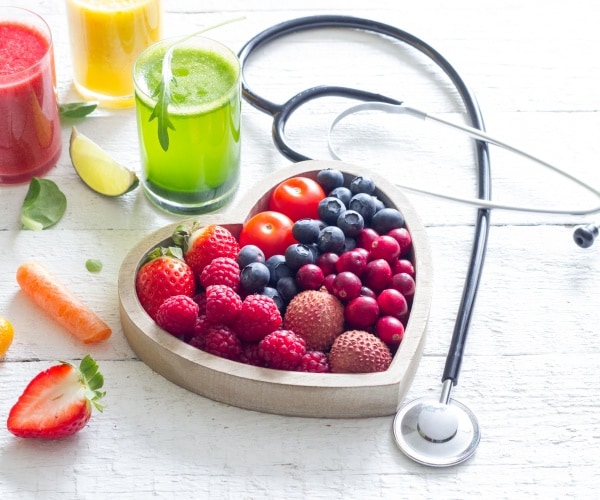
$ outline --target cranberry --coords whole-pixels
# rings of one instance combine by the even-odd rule
[[[402,293],[396,289],[390,288],[382,291],[377,298],[377,301],[382,315],[387,315],[395,317],[399,319],[405,315],[408,311],[408,304],[406,299]]]
[[[327,276],[327,275],[335,272],[336,263],[339,258],[338,254],[332,252],[328,252],[320,255],[315,263],[322,269],[324,275]]]
[[[378,337],[390,347],[396,347],[401,343],[404,333],[404,327],[402,323],[398,318],[391,316],[382,316],[377,321],[375,329]]]
[[[363,256],[366,262],[368,262],[370,259],[370,251],[365,248],[359,246],[355,248],[352,251],[356,252]]]
[[[345,271],[336,275],[336,276],[332,283],[333,295],[343,301],[349,301],[359,296],[361,290],[362,284],[359,278],[352,272]]]
[[[397,290],[406,298],[412,297],[415,292],[415,282],[412,276],[407,273],[399,273],[392,276],[390,283],[390,287]]]
[[[360,277],[366,268],[367,263],[367,259],[363,251],[357,250],[353,250],[342,253],[336,263],[335,268],[338,273],[349,271]]]
[[[304,264],[297,272],[296,277],[296,281],[299,287],[304,290],[316,290],[320,288],[324,279],[324,274],[322,269],[318,266],[314,264]]]
[[[400,246],[397,240],[390,236],[384,235],[378,237],[371,243],[370,252],[370,256],[372,260],[380,259],[384,259],[389,262],[393,262],[400,254]]]
[[[415,274],[414,264],[408,259],[397,259],[393,264],[392,270],[393,274],[404,273],[408,274],[414,278]]]
[[[357,246],[366,249],[370,249],[372,243],[379,235],[374,229],[370,228],[365,228],[360,233],[357,238]]]
[[[404,256],[409,252],[412,247],[412,238],[408,230],[404,227],[390,230],[387,235],[392,237],[399,243],[400,247],[400,256]]]
[[[376,299],[377,297],[375,293],[369,288],[365,286],[362,286],[361,289],[360,295],[363,296],[371,297]]]
[[[333,282],[336,276],[336,274],[335,273],[331,273],[324,277],[323,284],[329,293],[333,295]]]
[[[383,259],[376,259],[368,263],[362,278],[364,285],[372,289],[377,294],[388,287],[392,274],[391,268],[388,262]]]
[[[345,319],[348,325],[352,328],[359,328],[364,329],[373,326],[379,317],[379,308],[376,299],[364,296],[359,296],[348,303],[344,310]]]

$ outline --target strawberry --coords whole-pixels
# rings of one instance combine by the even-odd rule
[[[7,429],[17,437],[52,439],[66,437],[79,431],[87,424],[92,414],[92,404],[101,412],[103,408],[98,401],[106,394],[100,390],[103,384],[103,378],[95,361],[88,355],[81,361],[79,369],[66,362],[51,367],[38,374],[27,386],[15,405],[10,410],[7,422]]]
[[[173,235],[173,240],[177,245],[182,246],[184,253],[184,259],[192,269],[198,280],[204,267],[219,257],[227,257],[236,260],[240,249],[238,242],[231,232],[225,227],[213,224],[205,226],[198,226],[195,222],[189,230],[180,225],[175,231]]]
[[[158,247],[149,254],[146,261],[139,270],[136,276],[136,290],[140,303],[152,319],[156,320],[156,312],[165,299],[175,295],[184,295],[193,297],[195,293],[195,280],[191,268],[183,261],[181,249],[176,247]]]

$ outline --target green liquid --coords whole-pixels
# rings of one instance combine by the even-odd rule
[[[149,120],[156,100],[149,98],[160,83],[163,58],[168,45],[163,44],[144,53],[135,66],[136,94],[136,111],[145,189],[151,200],[163,209],[178,213],[199,213],[219,208],[231,198],[238,184],[240,157],[240,124],[241,104],[240,100],[239,67],[219,54],[208,49],[185,46],[174,51],[171,67],[177,83],[171,87],[172,103],[169,107],[169,118],[175,130],[169,130],[169,146],[166,152],[161,147],[158,138],[158,119]]]

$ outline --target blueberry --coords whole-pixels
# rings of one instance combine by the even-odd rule
[[[331,168],[327,168],[318,172],[316,179],[326,193],[330,192],[334,189],[343,186],[344,182],[344,178],[343,173],[339,170]]]
[[[270,257],[266,260],[265,264],[269,270],[270,276],[269,285],[274,287],[278,281],[282,278],[287,277],[292,277],[292,272],[288,267],[285,260],[285,255],[278,254]]]
[[[317,260],[321,254],[316,241],[315,242],[315,243],[308,245],[307,245],[309,248],[313,255],[313,263],[316,263]]]
[[[287,303],[296,295],[298,294],[300,290],[294,278],[290,277],[285,277],[280,279],[277,283],[276,287],[277,291],[283,300]]]
[[[269,286],[264,287],[260,294],[269,297],[274,301],[282,316],[283,316],[285,309],[285,302],[283,298],[280,294],[277,289]]]
[[[240,268],[241,269],[252,262],[265,262],[265,256],[263,252],[260,248],[255,245],[250,245],[250,244],[242,247],[239,252],[237,257],[237,261]]]
[[[343,252],[345,252],[353,250],[357,247],[357,242],[355,238],[353,237],[348,237],[348,235],[345,239],[344,248],[343,247]]]
[[[354,210],[346,210],[338,217],[337,222],[337,226],[343,231],[346,236],[353,237],[357,236],[364,228],[364,219],[361,214]]]
[[[268,267],[262,262],[251,262],[242,269],[240,275],[240,285],[246,292],[251,293],[260,292],[263,288],[269,284],[270,278],[270,272]]]
[[[331,252],[339,254],[344,250],[345,240],[345,236],[342,230],[336,226],[326,226],[320,233],[317,245],[321,253]]]
[[[369,194],[373,194],[375,190],[375,183],[370,177],[366,176],[358,176],[351,180],[350,189],[353,194],[364,193]]]
[[[370,224],[370,222],[376,211],[376,205],[374,197],[366,193],[358,193],[353,196],[349,203],[348,208],[357,212],[362,215],[363,218],[366,225]]]
[[[331,197],[327,197],[319,202],[318,209],[318,213],[321,220],[328,224],[335,224],[337,221],[337,219],[342,212],[346,210],[346,206],[339,198]]]
[[[339,187],[334,189],[330,192],[328,196],[340,199],[347,208],[349,202],[352,197],[352,193],[349,188],[345,187]]]
[[[293,273],[306,264],[313,264],[315,260],[313,252],[310,247],[301,243],[293,244],[288,246],[285,252],[285,260],[288,267]]]
[[[305,219],[300,219],[295,222],[292,229],[292,234],[297,241],[306,245],[316,242],[321,228],[321,221],[316,219],[304,218]]]
[[[374,196],[375,206],[376,212],[377,212],[385,208],[387,208],[386,207],[383,201],[378,198]]]
[[[387,233],[391,230],[403,227],[405,223],[405,220],[401,212],[393,208],[385,208],[378,211],[373,217],[371,221],[371,227],[380,234],[383,235]]]

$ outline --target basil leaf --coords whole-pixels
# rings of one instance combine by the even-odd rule
[[[66,209],[67,204],[66,197],[54,182],[50,180],[34,177],[31,181],[21,209],[21,221],[23,229],[34,230],[43,230],[57,223],[62,217]]]
[[[72,102],[74,103],[59,104],[59,113],[61,117],[66,118],[81,118],[86,116],[95,110],[97,106],[97,103],[79,102]]]

